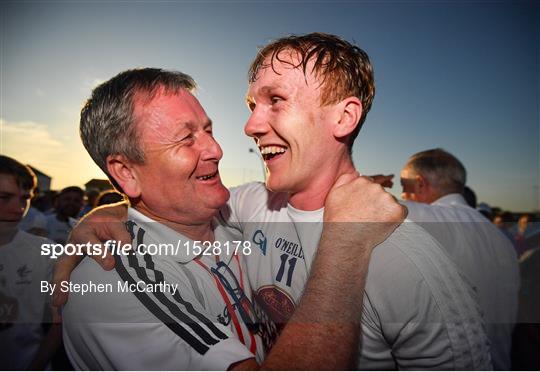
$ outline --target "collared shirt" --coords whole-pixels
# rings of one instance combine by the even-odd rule
[[[455,262],[460,271],[472,284],[478,294],[479,301],[486,323],[491,345],[492,358],[495,369],[510,370],[511,335],[517,316],[517,299],[519,287],[519,271],[516,253],[507,237],[494,225],[475,209],[469,207],[461,194],[448,194],[429,204],[410,202],[404,202],[409,211],[408,218],[418,223],[439,242],[450,259]]]
[[[112,285],[112,292],[93,290],[87,294],[71,293],[63,314],[64,341],[68,355],[76,369],[134,370],[225,370],[233,363],[255,357],[260,361],[262,357],[262,346],[250,322],[255,320],[250,301],[251,296],[243,275],[238,257],[231,254],[197,254],[196,242],[130,208],[127,226],[133,238],[133,249],[129,255],[116,255],[116,269],[105,273],[91,258],[85,258],[72,275],[72,284]],[[129,285],[137,285],[136,289],[124,290]],[[159,247],[163,250],[158,254],[153,254]],[[158,288],[159,284],[171,286]],[[215,240],[220,241],[218,231]]]

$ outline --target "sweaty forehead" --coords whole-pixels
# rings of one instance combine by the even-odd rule
[[[248,94],[252,96],[258,93],[267,93],[273,89],[283,89],[292,90],[303,89],[308,87],[318,88],[320,84],[317,77],[311,72],[314,63],[309,62],[307,66],[306,74],[304,74],[303,68],[300,62],[300,58],[296,52],[291,52],[284,50],[278,55],[271,59],[271,56],[267,56],[257,73],[255,81],[250,83],[248,87]]]

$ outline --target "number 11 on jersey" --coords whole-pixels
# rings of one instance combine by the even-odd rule
[[[293,257],[289,259],[289,255],[284,253],[280,256],[281,262],[276,278],[276,281],[281,282],[282,282],[283,275],[285,271],[287,263],[287,261],[289,265],[287,273],[286,285],[290,287],[291,285],[293,272],[297,261],[297,257]]]

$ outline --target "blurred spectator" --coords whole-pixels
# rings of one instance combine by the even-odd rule
[[[47,216],[53,214],[54,214],[54,201],[57,195],[57,191],[51,190],[47,190],[44,194],[38,197],[35,202],[35,206],[36,208]]]
[[[48,237],[58,243],[63,244],[66,242],[71,230],[77,222],[76,218],[82,208],[84,193],[82,189],[76,186],[69,186],[60,191],[55,200],[55,213],[47,217],[47,225]]]
[[[465,185],[463,192],[463,196],[467,203],[470,207],[475,208],[477,207],[477,198],[475,193],[470,187],[466,186]]]
[[[36,178],[29,168],[9,157],[0,156],[0,324],[0,370],[44,369],[60,344],[61,336],[60,324],[51,325],[46,335],[42,323],[46,320],[51,321],[50,294],[39,291],[41,281],[50,281],[54,262],[49,257],[41,255],[41,244],[51,242],[44,238],[29,234],[19,229],[18,225],[27,209],[36,183]]]
[[[82,217],[93,209],[96,205],[96,201],[98,197],[99,193],[100,192],[94,189],[91,189],[85,193],[85,200],[86,200],[85,204],[80,212],[78,216],[79,218]]]
[[[488,204],[484,202],[480,202],[477,207],[478,212],[479,212],[486,218],[491,221],[493,220],[493,212],[492,208]]]
[[[124,201],[124,195],[115,190],[110,189],[112,190],[106,190],[100,193],[96,200],[96,207],[108,204],[113,204],[119,202]]]
[[[518,226],[517,224],[518,230],[518,232],[517,233],[522,236],[526,236],[525,235],[530,219],[530,215],[526,213],[522,215],[521,215],[518,221]]]
[[[518,251],[516,243],[513,235],[511,231],[511,227],[513,226],[514,222],[514,217],[512,213],[506,211],[498,214],[494,217],[493,222],[500,230],[512,243],[512,244],[516,250],[516,254],[520,255]]]
[[[408,219],[421,224],[443,247],[448,255],[456,264],[478,293],[479,305],[485,317],[488,336],[490,340],[492,361],[495,369],[509,370],[511,366],[510,356],[512,331],[515,323],[517,312],[517,298],[519,286],[519,275],[517,257],[511,244],[496,227],[475,209],[468,205],[463,196],[464,187],[466,182],[466,171],[462,163],[451,154],[441,149],[434,149],[417,153],[410,158],[401,172],[401,183],[403,187],[402,198],[414,201],[405,203],[409,210]]]
[[[47,220],[45,215],[36,208],[31,205],[28,210],[28,211],[22,220],[19,226],[20,229],[29,233],[40,236],[47,237]]]
[[[46,224],[47,224],[45,215],[31,204],[27,212],[24,216],[18,227],[22,230],[32,234],[45,237],[47,234]],[[37,178],[32,170],[28,167],[34,180],[34,185],[36,185],[31,191],[32,196],[31,200],[35,200],[37,196]]]
[[[517,251],[519,256],[523,255],[529,248],[526,243],[526,239],[528,234],[529,223],[531,222],[531,216],[527,213],[520,215],[517,223],[513,229],[513,234],[516,246]]]

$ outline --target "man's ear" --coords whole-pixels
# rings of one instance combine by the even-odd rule
[[[420,175],[416,175],[415,178],[415,191],[414,191],[418,198],[423,201],[427,198],[430,191],[430,187],[429,183],[426,178]]]
[[[362,114],[362,104],[360,100],[356,97],[348,97],[341,101],[337,106],[339,113],[338,120],[335,124],[333,128],[333,135],[337,138],[343,138],[349,135],[354,131],[358,124]]]
[[[123,155],[109,155],[106,160],[107,169],[109,173],[123,190],[123,191],[129,198],[134,199],[140,197],[141,191],[139,183],[133,168],[133,163]]]

